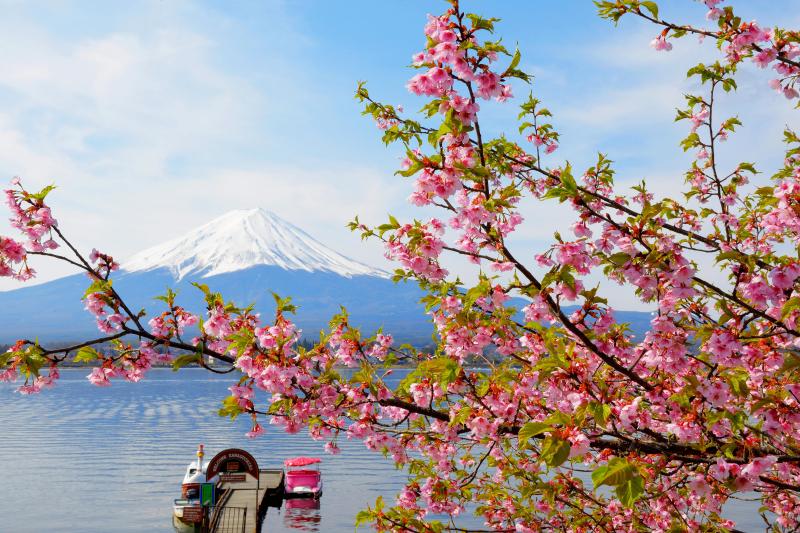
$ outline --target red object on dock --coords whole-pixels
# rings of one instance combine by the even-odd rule
[[[307,466],[313,464],[320,463],[322,459],[314,457],[296,457],[285,460],[284,464],[288,467],[298,467]]]
[[[311,465],[320,463],[322,459],[314,457],[296,457],[285,460],[284,464],[288,469],[285,475],[285,492],[287,496],[309,496],[317,498],[321,495],[322,489],[322,484],[321,473],[318,469],[312,469],[302,468]]]

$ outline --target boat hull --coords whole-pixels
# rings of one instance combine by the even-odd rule
[[[295,470],[286,473],[285,484],[285,493],[286,497],[307,497],[318,498],[322,492],[322,484],[321,473],[317,470]]]
[[[310,498],[319,499],[322,495],[322,482],[320,479],[319,484],[313,487],[303,486],[296,486],[290,487],[287,485],[285,489],[284,497],[288,499],[293,498]]]
[[[184,518],[184,508],[190,507],[193,508],[197,508],[199,502],[193,502],[186,505],[179,504],[173,505],[173,526],[175,530],[182,533],[199,532],[200,530],[200,525],[193,522],[186,521]]]
[[[173,515],[173,527],[176,532],[183,533],[193,533],[199,530],[195,524],[190,524],[183,521],[174,510]]]

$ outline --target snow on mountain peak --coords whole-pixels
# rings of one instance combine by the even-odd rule
[[[325,271],[348,277],[359,275],[388,277],[387,273],[344,256],[320,243],[302,230],[265,209],[258,209],[232,211],[180,237],[137,253],[121,266],[123,270],[131,272],[168,268],[178,281],[190,274],[200,274],[204,277],[240,270],[259,265],[277,266],[286,270]]]

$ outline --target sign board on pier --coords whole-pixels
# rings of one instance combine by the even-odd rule
[[[207,479],[210,479],[219,474],[249,474],[257,480],[259,476],[259,467],[254,457],[246,451],[239,449],[228,449],[220,452],[212,459],[207,468]]]
[[[184,507],[183,510],[182,521],[189,523],[194,523],[194,524],[202,522],[203,516],[203,508],[199,507]]]
[[[213,506],[215,503],[215,485],[212,483],[204,483],[200,485],[200,497],[201,505],[205,507],[209,506]]]

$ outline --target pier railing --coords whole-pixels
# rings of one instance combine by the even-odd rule
[[[247,521],[247,507],[231,507],[226,505],[218,506],[208,506],[204,522],[205,527],[201,528],[204,533],[245,533]]]

